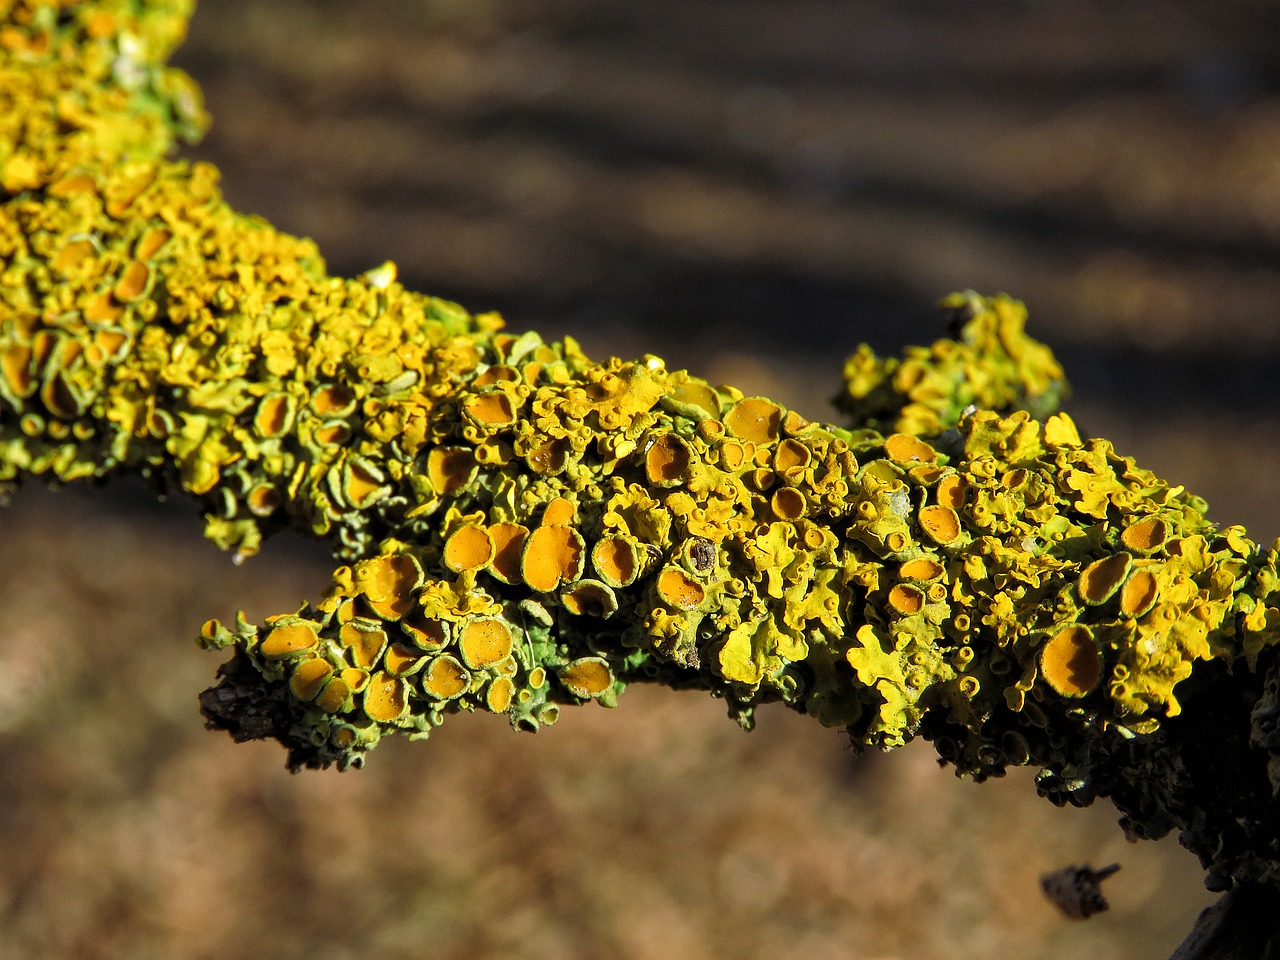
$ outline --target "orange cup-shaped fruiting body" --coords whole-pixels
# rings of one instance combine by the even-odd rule
[[[584,546],[581,536],[573,527],[557,524],[538,528],[529,534],[523,553],[521,567],[524,582],[533,589],[542,592],[552,592],[562,583],[576,579],[581,572]]]
[[[1082,602],[1095,606],[1104,603],[1114,595],[1128,576],[1132,566],[1132,556],[1126,552],[1121,552],[1111,556],[1095,561],[1082,570],[1077,583],[1077,589]]]
[[[1121,541],[1128,550],[1143,555],[1154,553],[1163,545],[1168,537],[1168,524],[1160,517],[1147,517],[1128,526],[1121,535]]]
[[[494,543],[487,528],[474,524],[465,524],[453,532],[445,542],[442,560],[447,568],[456,573],[482,569],[488,565],[494,556]]]
[[[596,698],[607,691],[613,684],[615,679],[606,661],[599,657],[583,657],[572,662],[559,670],[558,677],[561,683],[571,692],[577,696],[586,699]]]
[[[925,597],[922,591],[915,586],[904,584],[898,584],[890,589],[888,596],[888,605],[897,613],[903,615],[910,615],[918,613],[923,609],[925,602]]]
[[[1149,611],[1158,599],[1159,589],[1159,581],[1152,571],[1137,568],[1126,580],[1120,592],[1119,606],[1122,614],[1129,617],[1137,618]]]
[[[448,654],[444,654],[433,659],[421,675],[421,686],[423,691],[429,698],[444,701],[453,700],[466,692],[470,684],[470,674],[456,658]]]
[[[673,487],[685,482],[691,461],[691,454],[688,446],[680,437],[673,433],[664,433],[657,437],[649,446],[645,454],[645,468],[647,478],[652,485],[659,487]]]
[[[379,671],[371,676],[363,694],[363,706],[365,714],[375,722],[390,723],[400,719],[408,708],[408,690],[404,681],[385,672]]]
[[[931,463],[937,459],[937,454],[933,447],[919,438],[909,434],[896,433],[885,439],[884,447],[885,455],[899,463]]]
[[[318,641],[318,635],[314,624],[304,621],[295,620],[291,622],[278,623],[266,636],[258,648],[259,654],[267,660],[290,659],[301,656],[313,649]]]
[[[529,530],[521,524],[506,522],[500,522],[490,525],[487,531],[492,544],[492,556],[490,562],[490,572],[503,583],[514,585],[521,581],[521,560]]]
[[[512,652],[513,640],[510,628],[501,619],[490,617],[477,617],[467,621],[459,628],[457,645],[464,663],[473,670],[491,666],[505,660]]]
[[[312,658],[298,662],[290,679],[290,689],[295,698],[304,702],[314,700],[334,672],[332,665],[322,658]]]
[[[561,601],[568,612],[577,616],[589,616],[608,619],[618,610],[618,601],[613,589],[606,584],[595,580],[583,579],[566,588],[561,595]]]
[[[933,505],[923,507],[919,512],[919,521],[921,528],[929,538],[940,545],[946,545],[952,543],[959,537],[961,530],[960,520],[955,510],[949,506]]]
[[[922,557],[908,561],[902,565],[899,571],[901,577],[909,580],[930,581],[938,578],[945,572],[945,568],[938,562],[926,557]]]
[[[738,402],[724,417],[724,424],[732,434],[740,439],[761,444],[771,443],[778,438],[781,426],[783,411],[776,403],[761,397],[748,397]]]
[[[611,535],[603,538],[595,544],[591,552],[592,565],[600,579],[611,587],[618,589],[628,586],[635,580],[640,568],[640,561],[637,544],[628,538],[620,535]]]
[[[1052,689],[1060,695],[1073,698],[1083,697],[1096,689],[1102,677],[1103,663],[1097,642],[1089,628],[1081,625],[1071,625],[1059,630],[1041,649],[1039,657],[1040,674]]]
[[[666,567],[659,573],[656,587],[659,598],[665,603],[682,610],[693,610],[702,604],[706,595],[704,587],[681,570],[675,567]]]

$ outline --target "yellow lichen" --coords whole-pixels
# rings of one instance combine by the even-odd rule
[[[658,575],[656,586],[658,595],[663,602],[684,610],[694,609],[702,603],[706,595],[703,587],[678,568],[667,567]]]
[[[293,658],[301,655],[314,648],[319,639],[314,624],[302,621],[295,621],[275,626],[266,636],[258,648],[261,655],[269,660]]]
[[[724,416],[724,424],[734,436],[753,443],[768,443],[778,438],[783,412],[782,408],[773,402],[761,397],[749,397],[738,402]]]
[[[1081,697],[1093,691],[1101,680],[1103,664],[1096,640],[1087,626],[1068,626],[1057,632],[1041,649],[1039,660],[1040,673],[1055,692],[1067,697]]]
[[[1007,297],[949,296],[954,336],[885,361],[863,347],[848,360],[841,404],[854,429],[812,422],[772,401],[666,368],[658,358],[590,360],[576,343],[503,331],[501,319],[403,289],[390,262],[350,279],[328,276],[315,246],[229,208],[208,165],[166,159],[175,141],[195,133],[203,119],[190,81],[162,64],[185,24],[182,3],[133,6],[90,0],[54,15],[25,12],[0,30],[0,449],[0,494],[29,476],[60,483],[134,471],[199,498],[208,537],[243,559],[282,526],[327,540],[340,563],[325,598],[264,626],[206,624],[200,642],[237,652],[223,691],[288,744],[298,763],[352,765],[386,732],[425,736],[451,711],[502,711],[522,730],[554,723],[561,705],[591,698],[610,706],[625,683],[640,679],[711,690],[745,726],[759,705],[776,700],[846,729],[858,747],[892,746],[924,733],[963,772],[987,777],[1010,763],[1035,762],[1064,782],[1086,783],[1094,757],[1117,756],[1116,739],[1149,735],[1210,685],[1184,682],[1216,670],[1242,686],[1249,671],[1271,669],[1280,640],[1280,560],[1233,528],[1215,529],[1198,499],[1158,479],[1053,409],[1066,391],[1055,359],[1024,332],[1025,308]],[[1199,841],[1217,858],[1227,827]]]
[[[290,679],[290,690],[297,699],[304,702],[314,700],[333,672],[333,666],[319,657],[300,661],[295,667]]]
[[[606,692],[613,684],[614,678],[606,661],[598,657],[582,657],[568,664],[558,672],[558,679],[569,691],[581,698],[595,698]]]
[[[543,592],[549,592],[557,588],[561,583],[576,579],[582,568],[583,543],[580,534],[573,528],[561,525],[541,526],[530,533],[522,555],[521,570],[524,580],[532,589]]]
[[[459,697],[467,690],[470,679],[469,674],[457,659],[447,654],[434,658],[424,671],[421,683],[424,694],[438,700],[449,700]]]
[[[494,558],[495,545],[487,529],[480,525],[466,524],[454,531],[445,543],[443,558],[445,565],[456,573],[483,568]]]
[[[1111,556],[1095,561],[1082,570],[1078,582],[1078,589],[1080,597],[1086,604],[1097,605],[1104,603],[1113,596],[1128,575],[1132,564],[1132,556],[1124,551]]]
[[[510,629],[502,620],[486,617],[471,619],[464,623],[459,631],[458,648],[464,663],[473,670],[493,665],[505,659],[511,654],[513,641]]]
[[[634,581],[639,570],[639,559],[635,543],[624,536],[614,535],[605,537],[598,541],[592,549],[592,565],[602,581],[614,588],[620,588],[628,586]]]
[[[949,506],[935,505],[921,508],[919,512],[919,521],[922,531],[934,542],[941,545],[950,544],[959,537],[961,530],[960,522],[955,510]]]

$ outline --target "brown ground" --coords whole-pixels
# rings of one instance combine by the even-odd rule
[[[410,283],[556,336],[572,332],[595,354],[651,352],[821,415],[843,355],[861,338],[888,350],[938,334],[930,303],[951,288],[1019,294],[1073,376],[1077,417],[1147,465],[1207,496],[1219,521],[1245,522],[1260,540],[1280,533],[1272,492],[1280,461],[1280,269],[1280,19],[1262,3],[1000,2],[978,5],[879,2],[398,0],[354,4],[275,1],[205,8],[182,60],[204,84],[217,125],[199,154],[219,162],[234,203],[320,241],[336,271],[353,273],[393,257]],[[204,618],[277,613],[322,590],[329,568],[318,550],[285,538],[241,569],[201,542],[188,505],[154,506],[130,486],[97,493],[24,491],[3,519],[0,564],[0,960],[19,958],[674,957],[1157,960],[1168,955],[1207,899],[1195,862],[1172,842],[1126,846],[1108,807],[1062,812],[1036,799],[1028,772],[977,787],[936,768],[927,746],[853,760],[836,734],[778,709],[744,736],[705,698],[634,688],[616,711],[569,709],[556,729],[531,738],[486,717],[453,717],[429,744],[386,743],[363,772],[285,775],[278,747],[234,745],[201,729],[194,702],[215,664],[187,640]],[[1075,861],[1124,864],[1107,886],[1114,910],[1082,924],[1062,919],[1037,891],[1037,874]]]

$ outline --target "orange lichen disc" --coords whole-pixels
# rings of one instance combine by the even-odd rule
[[[645,465],[647,478],[651,484],[664,487],[675,486],[685,481],[690,462],[690,452],[688,446],[679,437],[672,433],[664,433],[651,443],[645,454]]]
[[[562,668],[558,674],[559,681],[575,695],[584,698],[595,698],[611,687],[615,679],[605,660],[598,657],[584,657],[576,660]]]
[[[299,701],[308,702],[315,698],[333,673],[333,667],[325,659],[312,658],[300,662],[294,669],[290,682],[290,690]]]
[[[583,580],[566,589],[561,595],[561,599],[566,609],[574,615],[607,618],[618,610],[618,601],[612,589],[604,583],[588,580]]]
[[[949,544],[957,539],[961,530],[959,518],[955,510],[951,506],[937,505],[923,507],[919,512],[919,522],[922,529],[932,540],[942,545]]]
[[[96,249],[90,240],[76,240],[68,243],[63,247],[53,261],[54,269],[65,274],[72,270],[96,254]]]
[[[1121,541],[1126,548],[1140,554],[1149,554],[1159,549],[1165,542],[1168,536],[1168,525],[1160,517],[1147,517],[1128,526],[1121,535]]]
[[[466,524],[455,530],[445,543],[443,554],[444,563],[452,572],[459,573],[482,568],[489,564],[494,555],[494,544],[488,532],[484,527],[472,524]]]
[[[630,585],[635,579],[638,569],[638,559],[635,546],[630,540],[620,536],[608,536],[597,542],[592,551],[592,564],[597,574],[603,582],[615,588],[620,588]]]
[[[544,511],[541,522],[544,526],[555,525],[567,525],[574,522],[576,510],[572,501],[563,497],[557,497],[549,501]]]
[[[719,396],[709,385],[697,381],[689,380],[676,386],[671,392],[671,398],[680,403],[695,405],[713,416],[718,415],[720,408]]]
[[[725,426],[738,438],[756,443],[766,444],[778,439],[783,412],[781,407],[766,398],[758,397],[749,397],[738,402],[724,417]]]
[[[150,267],[145,262],[133,261],[126,268],[113,288],[114,295],[120,302],[129,303],[135,301],[142,297],[150,288],[152,272]]]
[[[351,435],[351,427],[344,421],[337,420],[329,422],[318,427],[314,433],[315,440],[322,445],[339,446],[344,445]]]
[[[789,478],[797,477],[809,464],[812,458],[811,450],[798,440],[788,438],[778,444],[773,457],[773,466],[775,470]]]
[[[273,484],[267,483],[261,483],[250,488],[245,495],[245,502],[251,512],[258,516],[268,516],[280,507],[282,500],[279,492]]]
[[[928,558],[922,557],[904,563],[898,572],[903,578],[926,581],[935,579],[945,573],[945,569],[940,563]]]
[[[526,458],[529,467],[537,473],[545,475],[553,475],[558,473],[564,468],[567,455],[567,443],[559,438],[544,442],[532,450]]]
[[[384,619],[395,621],[410,611],[414,602],[414,592],[422,581],[422,571],[414,559],[408,554],[375,557],[357,564],[354,571],[357,584],[375,613]]]
[[[347,460],[344,469],[344,477],[343,492],[348,502],[357,509],[361,509],[369,505],[377,494],[383,491],[385,486],[384,479],[373,466],[352,457]]]
[[[513,639],[509,628],[502,620],[490,617],[481,617],[468,620],[461,628],[458,639],[458,648],[465,664],[472,669],[478,669],[492,665],[506,659],[511,654],[513,647]]]
[[[1159,591],[1159,584],[1155,575],[1147,570],[1135,570],[1125,582],[1121,590],[1119,604],[1121,612],[1126,616],[1135,618],[1143,615],[1155,604]]]
[[[508,709],[515,695],[515,684],[509,677],[497,677],[490,683],[485,693],[485,704],[492,713],[503,713]]]
[[[520,373],[509,365],[493,365],[475,377],[471,384],[472,388],[477,388],[501,382],[520,382]]]
[[[1082,697],[1093,691],[1101,680],[1103,664],[1100,652],[1091,631],[1085,626],[1073,625],[1064,628],[1054,635],[1042,649],[1039,658],[1041,675],[1054,691],[1066,697]]]
[[[939,480],[936,490],[937,504],[957,510],[964,505],[967,490],[967,484],[963,477],[956,474],[951,474]]]
[[[923,593],[915,587],[903,584],[897,584],[889,591],[888,602],[893,609],[902,614],[909,615],[917,613],[924,607],[925,597]]]
[[[367,621],[353,621],[342,625],[339,630],[339,641],[349,649],[352,664],[358,667],[368,669],[376,664],[387,642],[387,635],[381,628],[369,626]]]
[[[1077,585],[1079,596],[1087,605],[1099,605],[1111,598],[1129,574],[1132,563],[1132,556],[1126,552],[1121,552],[1112,556],[1095,561],[1082,570]]]
[[[265,438],[279,437],[287,431],[292,421],[292,406],[290,397],[283,393],[273,393],[264,397],[260,403],[254,419],[254,425],[259,435]]]
[[[523,525],[505,522],[492,524],[487,531],[493,544],[493,554],[490,563],[490,570],[499,580],[512,585],[521,580],[520,566],[528,530]]]
[[[702,603],[705,597],[705,591],[701,584],[691,579],[687,574],[675,567],[667,567],[662,570],[658,577],[657,584],[658,595],[663,602],[683,610],[694,609]]]
[[[310,402],[313,410],[322,417],[340,416],[348,412],[355,399],[354,393],[346,386],[342,384],[329,384],[320,387],[313,392]]]
[[[318,641],[318,635],[314,625],[304,622],[296,622],[291,624],[275,626],[259,646],[259,653],[268,660],[292,658],[312,649]]]
[[[534,590],[548,592],[557,588],[561,582],[574,580],[581,571],[583,548],[582,538],[574,528],[562,525],[541,526],[529,535],[523,554],[521,568],[524,581]]]
[[[363,695],[363,706],[365,714],[371,719],[377,722],[394,722],[403,715],[408,705],[408,691],[404,681],[380,671],[371,676]]]
[[[359,694],[364,690],[368,683],[370,676],[369,672],[363,668],[353,667],[346,667],[339,671],[339,675],[353,694]]]
[[[783,487],[774,492],[771,499],[771,506],[775,515],[782,520],[793,521],[804,515],[806,507],[805,496],[793,487]]]
[[[314,701],[315,705],[326,712],[335,713],[344,709],[350,702],[352,694],[350,686],[340,677],[332,677]]]
[[[445,622],[432,618],[426,618],[420,608],[401,621],[401,628],[415,645],[428,652],[433,652],[448,644],[448,633]]]
[[[20,344],[9,344],[0,349],[0,372],[16,396],[24,397],[34,388],[34,380],[30,371],[30,363],[32,356],[30,348]]]
[[[430,697],[440,700],[448,700],[456,698],[466,691],[470,682],[470,675],[454,657],[446,654],[433,659],[424,672],[422,682],[422,690]]]
[[[391,644],[387,649],[384,655],[383,662],[386,671],[393,676],[403,676],[411,674],[423,664],[423,652],[406,644],[397,642]]]
[[[466,486],[475,474],[476,462],[473,452],[469,448],[438,447],[431,450],[427,458],[427,476],[436,492],[445,496],[453,494]]]
[[[885,453],[891,460],[901,463],[909,463],[913,462],[926,463],[937,460],[937,452],[927,443],[911,434],[896,433],[885,439],[884,447]]]
[[[515,409],[511,397],[505,392],[499,389],[467,398],[464,409],[466,413],[479,424],[487,426],[504,426],[513,423],[515,419]]]
[[[137,243],[135,254],[139,260],[150,260],[173,236],[169,229],[159,228],[154,228],[148,230]]]

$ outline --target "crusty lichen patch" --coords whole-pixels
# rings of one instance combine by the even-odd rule
[[[861,348],[846,365],[848,428],[814,422],[772,401],[670,369],[658,358],[589,360],[575,343],[505,332],[501,319],[403,289],[390,263],[351,280],[328,276],[315,246],[227,207],[212,167],[163,159],[202,119],[193,85],[162,62],[184,28],[187,6],[103,1],[67,7],[0,1],[0,317],[0,488],[31,475],[56,482],[133,470],[194,495],[204,507],[206,536],[243,558],[286,525],[326,540],[341,563],[325,598],[263,625],[206,623],[200,641],[237,652],[230,698],[262,713],[298,763],[352,765],[388,732],[424,738],[449,712],[486,709],[529,731],[554,723],[562,706],[592,700],[610,707],[630,681],[704,688],[747,727],[760,704],[777,701],[847,730],[858,747],[894,747],[923,732],[960,771],[984,778],[1011,764],[1040,763],[1053,783],[1088,783],[1083,767],[1177,718],[1192,674],[1230,668],[1238,679],[1271,663],[1280,631],[1278,555],[1206,520],[1203,502],[1141,468],[1055,410],[1065,388],[1053,354],[1025,335],[1022,304],[968,293],[948,297],[955,337],[886,361]],[[1190,825],[1192,818],[1153,807],[1133,813],[1135,833]],[[1212,830],[1200,824],[1200,849],[1215,850]],[[1273,877],[1270,860],[1247,868]]]

